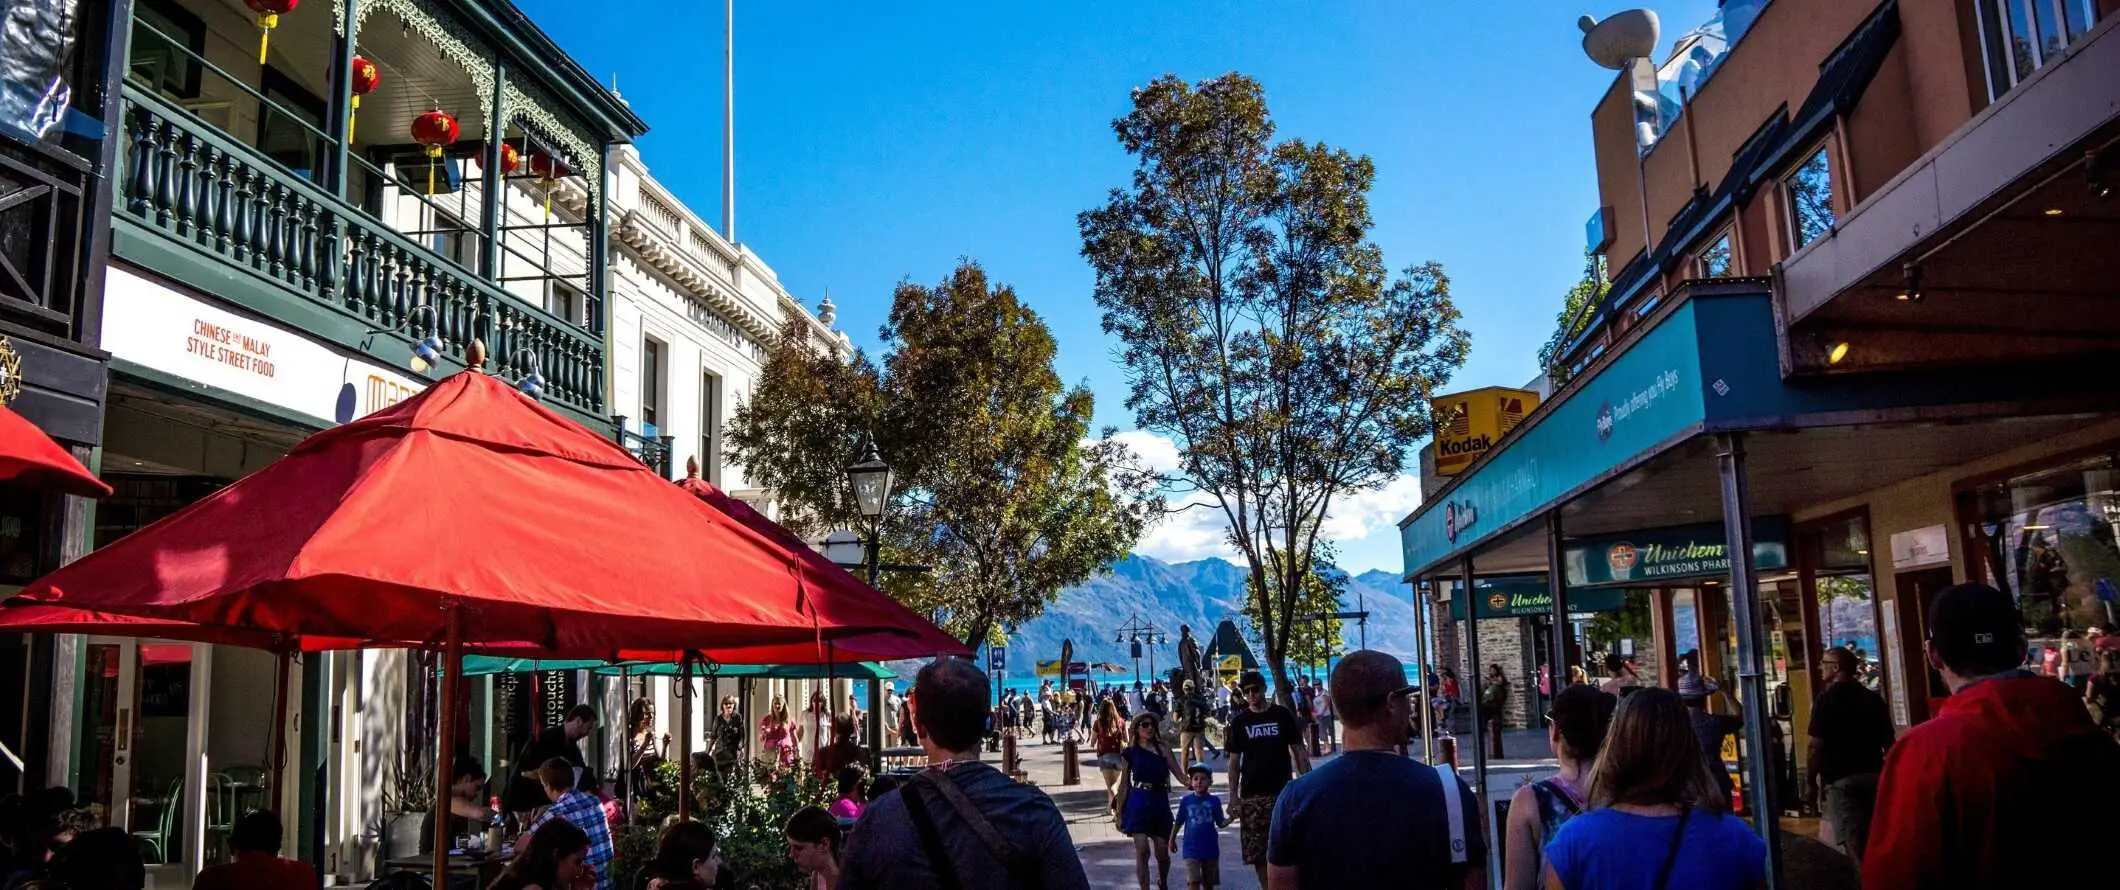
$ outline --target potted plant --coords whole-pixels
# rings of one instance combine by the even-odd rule
[[[383,821],[381,827],[381,855],[386,860],[416,856],[420,854],[422,823],[435,806],[434,771],[430,768],[422,768],[418,756],[400,759],[389,783],[382,789]]]

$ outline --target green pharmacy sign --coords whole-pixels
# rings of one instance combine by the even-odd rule
[[[1477,580],[1472,600],[1478,604],[1478,618],[1483,619],[1518,618],[1551,614],[1552,608],[1552,595],[1545,575],[1532,575]],[[1569,590],[1567,605],[1570,614],[1577,614],[1620,610],[1625,604],[1625,590],[1609,589]],[[1463,620],[1465,613],[1465,597],[1453,596],[1450,604],[1452,620]]]
[[[1564,546],[1565,576],[1570,587],[1629,585],[1722,576],[1730,572],[1730,556],[1721,523],[1654,529],[1574,540]],[[1755,519],[1753,557],[1756,570],[1775,570],[1787,567],[1786,524],[1778,519]]]

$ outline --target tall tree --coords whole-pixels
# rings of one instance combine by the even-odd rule
[[[1130,388],[1127,403],[1139,427],[1175,441],[1180,465],[1161,480],[1172,496],[1202,499],[1223,514],[1232,546],[1244,559],[1257,602],[1256,623],[1274,677],[1284,686],[1295,613],[1315,564],[1321,525],[1338,499],[1380,487],[1401,473],[1410,449],[1432,427],[1426,401],[1463,361],[1470,346],[1437,263],[1410,266],[1392,280],[1369,233],[1373,223],[1367,201],[1375,170],[1370,159],[1319,143],[1276,141],[1260,84],[1237,73],[1191,85],[1169,75],[1133,92],[1133,110],[1113,123],[1118,139],[1137,164],[1129,187],[1112,190],[1106,204],[1077,217],[1106,331],[1118,337]]]
[[[1036,617],[1065,587],[1090,578],[1127,553],[1158,502],[1154,490],[1124,469],[1132,463],[1126,448],[1108,437],[1091,439],[1094,399],[1085,387],[1065,387],[1052,367],[1057,347],[1048,327],[1008,286],[993,287],[981,267],[967,259],[934,288],[902,283],[881,333],[886,352],[880,367],[858,357],[847,364],[808,348],[798,335],[784,338],[729,430],[730,454],[756,482],[773,489],[807,534],[861,525],[846,488],[844,468],[864,435],[872,432],[879,452],[893,466],[897,479],[884,540],[891,561],[929,565],[927,574],[887,577],[886,589],[976,646],[997,630]]]
[[[1340,612],[1348,581],[1347,575],[1335,566],[1335,552],[1331,542],[1321,542],[1313,558],[1312,570],[1302,580],[1295,598],[1294,614],[1296,619],[1290,624],[1287,660],[1297,665],[1321,666],[1338,652],[1344,640],[1343,627],[1338,619],[1305,618],[1309,616],[1333,615]],[[1247,600],[1244,606],[1244,616],[1253,628],[1261,627],[1264,619],[1262,604],[1278,602],[1279,598],[1274,592],[1261,596],[1253,580],[1247,582]],[[1278,572],[1267,572],[1266,579],[1270,584],[1282,576]]]
[[[1538,356],[1539,365],[1547,374],[1551,383],[1556,387],[1566,383],[1571,376],[1570,369],[1561,364],[1561,349],[1586,328],[1591,318],[1588,308],[1602,301],[1609,287],[1602,254],[1586,253],[1583,278],[1568,291],[1556,320],[1554,332],[1540,350]]]

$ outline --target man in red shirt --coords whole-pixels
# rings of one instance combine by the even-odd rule
[[[2120,838],[2120,811],[2111,804],[2120,797],[2120,745],[2093,725],[2078,693],[2059,681],[2022,670],[2027,648],[2017,607],[2010,595],[1980,584],[1963,584],[1939,591],[1931,606],[1925,654],[1951,691],[1932,719],[1910,729],[1892,748],[1884,765],[1863,865],[1864,887],[1899,889],[2078,886],[2085,867],[2079,855],[2057,853],[2057,838]]]
[[[234,858],[230,863],[209,867],[201,871],[193,883],[193,890],[313,890],[319,883],[318,874],[312,866],[278,856],[282,846],[283,826],[278,816],[271,810],[257,810],[238,817],[229,836]]]

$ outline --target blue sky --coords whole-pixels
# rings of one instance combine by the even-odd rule
[[[871,348],[897,281],[939,282],[959,257],[973,257],[1041,312],[1060,340],[1059,373],[1097,392],[1099,423],[1129,428],[1124,379],[1100,328],[1074,217],[1126,182],[1132,167],[1108,127],[1126,109],[1129,90],[1167,72],[1195,81],[1234,70],[1261,80],[1281,136],[1325,141],[1375,158],[1374,235],[1392,268],[1432,259],[1443,262],[1475,347],[1452,386],[1517,385],[1529,379],[1563,293],[1580,276],[1584,222],[1598,206],[1587,117],[1613,75],[1583,58],[1576,16],[1617,12],[1549,2],[1474,3],[1410,0],[1298,3],[1234,0],[1032,3],[772,3],[737,0],[737,237],[774,267],[784,284],[812,306],[828,289],[854,342]],[[618,87],[652,129],[640,146],[652,172],[709,221],[719,222],[723,19],[718,0],[649,7],[518,0],[519,5],[592,73]],[[1394,521],[1417,505],[1418,486],[1407,479],[1339,510],[1333,527],[1350,570],[1401,569]],[[1214,555],[1220,541],[1204,510],[1154,530],[1140,549],[1168,560]],[[1712,15],[1714,0],[1657,3],[1666,42]]]

